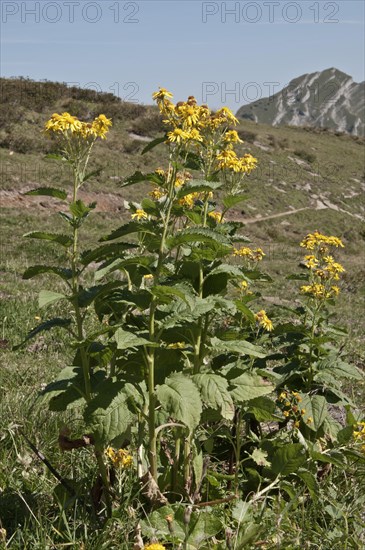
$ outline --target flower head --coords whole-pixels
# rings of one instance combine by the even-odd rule
[[[137,219],[138,221],[142,219],[148,219],[148,214],[142,209],[136,209],[136,211],[132,216],[131,215],[132,219]]]
[[[269,332],[273,330],[273,324],[271,320],[267,317],[266,312],[265,310],[260,310],[256,315],[255,313],[255,318],[259,325]]]

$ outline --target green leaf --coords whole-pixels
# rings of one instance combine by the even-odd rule
[[[255,448],[251,455],[249,455],[254,461],[257,465],[262,466],[270,467],[271,463],[267,460],[268,455],[266,451],[256,448]]]
[[[293,274],[286,277],[287,280],[292,280],[305,281],[309,281],[309,273],[303,273],[299,274]]]
[[[81,255],[81,260],[82,264],[86,266],[92,262],[100,262],[106,259],[118,257],[126,250],[130,249],[137,248],[137,244],[122,242],[112,243],[102,245],[93,250],[84,251]]]
[[[255,419],[259,422],[263,422],[278,421],[279,419],[278,415],[275,414],[276,408],[275,402],[271,399],[267,397],[262,396],[251,400],[249,404],[248,412],[254,415]]]
[[[83,177],[82,182],[84,182],[92,178],[92,177],[100,175],[101,171],[102,173],[103,168],[99,168],[95,170],[91,172],[90,172]]]
[[[226,209],[229,209],[244,201],[245,201],[249,198],[248,195],[241,194],[238,194],[234,195],[227,195],[227,196],[223,198],[223,204]]]
[[[150,342],[144,338],[138,336],[131,332],[126,331],[119,327],[115,333],[114,337],[117,344],[117,349],[122,350],[133,348],[150,344]]]
[[[284,476],[298,471],[299,467],[303,465],[307,458],[305,448],[299,443],[292,444],[287,444],[283,447],[281,447],[274,452],[272,459],[272,463],[271,467],[274,474]]]
[[[38,275],[46,273],[51,273],[57,275],[66,281],[72,278],[72,270],[70,269],[58,268],[58,267],[42,265],[35,265],[30,267],[24,272],[23,277],[24,280],[30,279]]]
[[[211,373],[201,373],[193,376],[193,380],[199,389],[203,403],[208,407],[220,411],[223,418],[227,420],[232,420],[234,416],[234,405],[228,389],[228,383],[226,379],[221,376]]]
[[[141,206],[144,211],[148,214],[156,217],[160,215],[160,211],[155,202],[152,200],[148,198],[144,198],[141,203]]]
[[[47,290],[43,290],[39,292],[38,303],[40,308],[41,308],[60,300],[65,298],[67,297],[63,294]]]
[[[258,397],[271,393],[275,389],[272,385],[256,374],[252,373],[244,373],[230,381],[230,383],[233,387],[230,392],[233,399],[238,404],[246,402]]]
[[[25,339],[21,343],[11,349],[15,350],[14,351],[19,349],[25,343],[40,333],[51,329],[55,327],[67,328],[71,323],[70,319],[54,318],[40,324],[29,332]]]
[[[200,228],[189,228],[181,230],[174,236],[167,239],[167,245],[169,249],[179,246],[185,243],[194,242],[198,242],[210,244],[225,245],[229,245],[230,243],[226,237],[218,232],[208,228],[198,227]]]
[[[328,357],[322,361],[317,365],[317,369],[321,375],[324,371],[328,371],[333,377],[341,379],[344,378],[349,378],[360,381],[363,380],[363,375],[360,371],[356,366],[346,362],[336,357]]]
[[[255,314],[240,300],[236,300],[235,303],[237,310],[241,312],[251,323],[254,323],[255,321]]]
[[[70,408],[78,407],[85,403],[83,396],[84,384],[82,372],[80,368],[75,366],[70,366],[63,368],[57,377],[56,380],[47,385],[41,394],[49,399],[49,410],[58,412],[64,411]]]
[[[188,546],[186,547],[198,550],[204,548],[203,543],[217,534],[222,528],[222,522],[217,516],[209,512],[203,512],[197,513],[198,512],[192,514],[188,528],[189,532],[187,542]]]
[[[153,222],[144,222],[130,221],[111,233],[107,236],[99,240],[102,241],[106,241],[113,240],[126,235],[135,233],[142,232],[150,234],[156,234],[156,222],[152,223]]]
[[[162,137],[160,137],[153,140],[142,150],[142,155],[146,153],[158,145],[166,141],[167,136],[165,135]]]
[[[327,402],[324,396],[303,394],[302,397],[301,408],[306,410],[305,414],[302,417],[304,422],[311,430],[316,431],[320,428],[328,414],[327,406]]]
[[[199,423],[202,410],[202,404],[198,389],[191,379],[185,376],[181,373],[175,373],[166,379],[164,384],[158,386],[156,391],[158,399],[165,411],[174,419],[182,422],[192,431]]]
[[[49,196],[63,200],[67,199],[67,193],[65,190],[49,187],[39,187],[41,188],[34,189],[24,193],[24,195],[39,196]]]
[[[61,245],[67,248],[71,246],[73,242],[72,238],[70,236],[45,232],[37,231],[33,231],[35,232],[30,232],[23,235],[23,237],[32,238],[51,241]]]
[[[96,206],[96,202],[92,203],[88,206],[86,206],[80,199],[76,201],[71,203],[69,207],[71,213],[77,218],[82,219],[88,216],[91,210],[93,210]]]
[[[313,499],[317,498],[319,494],[319,487],[317,481],[315,477],[310,471],[303,468],[299,468],[299,469],[296,473],[297,476],[304,481],[304,482],[308,489],[310,494]]]
[[[133,418],[128,408],[127,403],[128,396],[123,392],[124,382],[117,382],[111,379],[107,379],[97,386],[97,394],[87,406],[84,413],[84,418],[88,428],[97,433],[99,438],[105,443],[109,442],[118,436],[126,432],[133,420]]]
[[[187,195],[197,192],[210,192],[218,189],[223,185],[219,182],[211,182],[204,180],[191,180],[180,188],[177,194],[178,199],[182,198]]]
[[[215,337],[211,339],[211,345],[214,350],[219,351],[225,351],[235,353],[242,355],[248,355],[254,357],[263,358],[266,356],[263,352],[262,348],[244,340],[237,340],[225,341]]]
[[[189,303],[183,291],[175,287],[166,286],[162,285],[157,285],[150,289],[151,293],[162,302],[167,304],[170,303],[173,298],[179,298],[188,304]]]
[[[125,179],[121,187],[125,187],[139,183],[148,181],[157,185],[161,186],[164,182],[164,178],[163,178],[155,172],[144,174],[137,170],[134,174]]]

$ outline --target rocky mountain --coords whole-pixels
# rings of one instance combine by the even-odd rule
[[[348,133],[353,135],[364,136],[365,132],[365,82],[355,83],[350,76],[334,68],[300,76],[294,79],[284,88],[270,97],[261,99],[241,107],[238,111],[236,116],[241,119],[248,119],[255,122],[269,124],[274,126],[281,125],[306,126],[328,128],[336,131]]]

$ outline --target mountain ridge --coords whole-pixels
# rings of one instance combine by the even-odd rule
[[[289,84],[280,91],[269,97],[255,101],[238,109],[236,116],[240,119],[245,119],[274,126],[282,125],[301,126],[308,126],[320,128],[325,128],[358,136],[365,136],[365,81],[358,83],[354,82],[351,76],[333,67],[322,71],[318,71],[302,75],[291,80]]]

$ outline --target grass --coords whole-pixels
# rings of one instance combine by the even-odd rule
[[[0,527],[7,530],[6,548],[19,549],[73,548],[93,550],[117,548],[126,550],[133,547],[134,530],[140,516],[144,516],[138,488],[129,480],[119,507],[107,530],[99,532],[95,523],[89,521],[89,510],[85,504],[72,502],[62,505],[62,493],[55,478],[31,450],[21,431],[25,433],[61,474],[68,479],[92,477],[92,458],[89,451],[62,453],[58,445],[58,434],[63,426],[72,426],[73,432],[81,436],[79,419],[74,411],[61,415],[49,412],[39,396],[41,389],[71,360],[65,335],[61,330],[45,334],[16,353],[10,350],[48,311],[38,309],[37,296],[40,288],[56,289],[54,280],[45,276],[25,282],[21,275],[27,267],[36,263],[58,263],[53,246],[41,248],[36,240],[22,238],[23,233],[37,229],[53,230],[59,214],[36,206],[22,207],[16,204],[2,209],[2,234],[0,268],[2,280],[1,300],[0,441]],[[233,213],[234,218],[249,222],[243,230],[257,246],[262,246],[267,254],[263,267],[273,277],[273,284],[261,286],[263,306],[275,317],[280,307],[298,295],[298,282],[285,280],[285,276],[297,270],[301,254],[297,244],[306,233],[315,229],[342,237],[347,245],[341,260],[346,267],[345,290],[339,299],[335,322],[348,328],[347,351],[358,366],[364,368],[363,321],[365,294],[363,258],[364,233],[359,216],[364,214],[364,206],[359,199],[363,183],[362,140],[344,136],[293,128],[273,128],[245,122],[238,130],[247,139],[241,150],[259,157],[260,169],[248,179],[249,201]],[[130,137],[130,132],[155,137],[159,129],[154,109],[120,104],[112,99],[93,101],[91,97],[81,98],[75,90],[73,97],[63,97],[65,89],[50,86],[48,99],[33,101],[28,98],[21,107],[22,112],[0,130],[1,191],[14,192],[44,184],[69,187],[69,174],[43,155],[44,138],[37,133],[49,114],[68,105],[82,114],[103,112],[103,107],[114,108],[115,122],[109,141],[96,147],[92,168],[104,167],[101,175],[86,184],[86,191],[121,195],[124,200],[138,200],[145,194],[146,186],[141,186],[137,194],[129,188],[120,189],[119,182],[135,170],[148,171],[166,163],[158,148],[143,156],[139,155],[145,143]],[[305,495],[288,496],[281,493],[264,502],[267,512],[262,520],[259,507],[253,513],[261,526],[260,537],[262,544],[246,548],[286,549],[297,548],[338,550],[361,548],[365,541],[364,495],[365,471],[350,460],[345,475],[330,472],[321,483],[321,501],[308,503]],[[88,228],[84,246],[96,241],[130,216],[123,208],[118,214],[106,211],[96,213]],[[365,401],[365,383],[347,388],[362,409]],[[10,139],[13,135],[26,137],[26,152],[16,151]],[[292,214],[266,220],[262,218],[300,208],[307,208]],[[316,210],[317,200],[326,201],[333,206]]]

